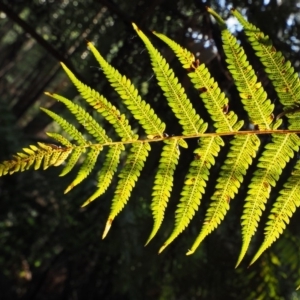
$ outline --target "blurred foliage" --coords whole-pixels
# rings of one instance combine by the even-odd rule
[[[25,173],[1,178],[0,183],[0,281],[1,299],[47,300],[56,299],[272,299],[299,299],[299,293],[294,290],[300,283],[300,244],[299,211],[293,218],[283,237],[255,264],[248,270],[243,264],[239,269],[234,269],[241,238],[236,226],[240,221],[237,214],[229,213],[222,227],[209,237],[194,255],[186,257],[184,253],[198,231],[199,219],[203,220],[205,209],[201,210],[187,231],[164,253],[158,256],[157,250],[172,228],[175,201],[171,201],[160,235],[147,247],[142,247],[153,225],[149,205],[149,197],[158,156],[153,155],[148,162],[132,199],[116,221],[107,239],[102,241],[100,237],[110,207],[111,191],[84,209],[79,206],[97,183],[92,180],[86,181],[67,196],[62,193],[73,175],[59,178],[57,169],[40,172],[29,171]],[[131,26],[132,21],[145,31],[154,29],[167,35],[200,57],[201,61],[207,64],[218,82],[230,97],[231,105],[237,105],[235,100],[238,95],[226,70],[218,28],[205,12],[204,7],[209,5],[227,19],[229,7],[234,6],[248,16],[249,20],[266,32],[275,43],[275,47],[291,60],[296,70],[300,68],[299,46],[300,14],[300,2],[295,0],[245,1],[156,0],[152,1],[66,0],[1,0],[0,5],[0,131],[1,135],[0,160],[6,159],[24,145],[38,139],[47,141],[44,130],[52,126],[49,118],[39,111],[40,106],[50,108],[64,115],[63,107],[43,95],[44,91],[56,92],[77,101],[75,91],[60,68],[58,61],[62,61],[84,82],[97,89],[121,109],[125,110],[87,50],[85,39],[93,41],[111,63],[132,80],[168,124],[173,121],[172,115],[165,115],[166,104],[155,82],[147,55],[141,42],[137,39]],[[275,94],[253,53],[247,48],[249,58],[257,68],[259,78],[264,81],[270,97],[281,111]],[[173,66],[186,89],[193,93],[184,71],[174,62]],[[228,23],[242,42],[245,38],[238,25],[229,18]],[[173,57],[163,44],[153,38],[157,46],[172,63]],[[232,211],[241,212],[243,203],[241,194],[232,204]],[[180,164],[176,172],[176,179],[181,183],[184,164]],[[200,110],[201,106],[195,93],[194,106]],[[175,184],[174,197],[178,194],[180,184]],[[170,135],[179,131],[175,122]],[[243,115],[243,109],[237,106],[236,111]],[[182,159],[188,161],[190,153]],[[262,240],[262,231],[257,238]]]

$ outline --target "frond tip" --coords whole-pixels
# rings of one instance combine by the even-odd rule
[[[51,166],[58,166],[62,164],[67,158],[73,149],[70,147],[62,147],[52,144],[47,144],[39,142],[37,146],[36,145],[32,145],[27,148],[23,148],[23,152],[20,152],[13,156],[13,159],[5,161],[0,164],[0,176],[8,174],[12,174],[16,172],[22,172],[33,167],[35,171],[41,167],[45,170]]]

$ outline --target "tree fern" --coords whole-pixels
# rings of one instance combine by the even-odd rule
[[[123,114],[103,96],[80,81],[75,76],[64,64],[60,64],[84,100],[113,127],[118,138],[114,141],[105,131],[101,124],[79,104],[59,95],[47,92],[47,95],[63,103],[84,130],[85,134],[63,117],[47,109],[41,109],[63,128],[67,136],[56,133],[46,133],[58,144],[38,143],[25,148],[11,159],[0,163],[0,176],[28,170],[64,165],[60,177],[72,171],[82,154],[83,159],[77,175],[64,192],[68,192],[83,181],[96,167],[97,160],[101,155],[102,168],[98,171],[97,189],[84,201],[82,206],[87,205],[103,194],[112,184],[114,175],[122,161],[122,167],[119,173],[111,208],[102,237],[107,235],[113,221],[126,205],[139,178],[150,151],[151,143],[164,142],[154,180],[151,207],[154,223],[146,244],[152,240],[161,227],[174,183],[174,173],[177,165],[180,161],[180,149],[188,147],[187,139],[198,138],[198,146],[193,151],[194,156],[187,170],[175,213],[175,220],[173,230],[158,252],[163,251],[189,224],[199,208],[202,200],[208,201],[208,206],[202,226],[194,243],[187,254],[192,254],[206,237],[220,225],[229,210],[231,202],[240,190],[250,166],[258,154],[257,162],[249,183],[245,183],[247,194],[242,215],[242,246],[237,265],[241,262],[246,253],[271,193],[287,164],[299,149],[300,140],[297,134],[300,130],[299,113],[300,89],[298,75],[294,70],[289,61],[285,61],[282,54],[276,51],[268,37],[257,28],[245,20],[236,10],[231,11],[241,23],[252,47],[264,66],[266,72],[276,91],[284,111],[275,119],[274,107],[249,61],[242,46],[227,29],[225,23],[217,13],[208,9],[217,21],[221,29],[223,47],[229,72],[232,77],[249,120],[256,129],[250,131],[236,113],[230,109],[230,101],[221,90],[205,64],[199,62],[192,53],[164,35],[154,32],[155,36],[162,40],[176,55],[199,95],[211,120],[205,120],[196,112],[183,86],[166,60],[155,47],[147,36],[133,23],[133,28],[144,43],[149,55],[154,74],[169,106],[182,128],[181,136],[167,136],[166,125],[157,115],[152,107],[140,96],[138,91],[131,81],[107,62],[89,41],[88,46],[101,68],[106,78],[145,133],[145,139],[139,137],[131,127],[129,118]],[[265,229],[265,239],[251,262],[251,265],[281,234],[299,205],[299,187],[300,165],[296,159],[294,169],[275,198]],[[206,199],[205,194],[208,180],[218,171],[219,173],[210,199]],[[229,141],[224,160],[218,158],[221,148]],[[288,130],[278,129],[282,124],[282,117],[288,117]],[[206,132],[209,121],[214,128],[214,132]],[[269,134],[271,139],[259,139],[260,134]],[[121,160],[122,151],[126,152],[125,158]],[[104,147],[108,147],[107,152],[101,153]],[[227,139],[222,136],[232,136]],[[217,163],[217,168],[212,168]]]

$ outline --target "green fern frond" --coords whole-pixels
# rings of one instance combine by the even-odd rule
[[[178,141],[176,139],[172,140],[165,141],[166,144],[163,149],[159,163],[157,172],[155,178],[152,196],[153,196],[151,206],[152,212],[154,219],[154,223],[152,231],[146,243],[146,245],[151,241],[156,234],[160,227],[162,223],[164,216],[165,209],[167,205],[171,192],[173,184],[173,178],[175,169],[178,162],[179,157],[180,153],[178,145]]]
[[[129,140],[136,140],[138,136],[134,134],[125,115],[120,113],[120,111],[114,106],[104,97],[94,90],[84,84],[78,80],[72,72],[62,63],[60,63],[68,76],[80,93],[83,98],[98,112],[114,127],[117,133],[122,139],[122,141]]]
[[[150,147],[149,143],[135,143],[131,148],[125,164],[119,175],[120,180],[118,182],[113,200],[111,209],[105,228],[102,238],[104,239],[108,232],[114,219],[120,212],[123,209],[129,198],[132,190],[135,185],[137,180],[144,165],[146,159],[150,150]]]
[[[245,255],[250,243],[251,239],[257,228],[262,212],[265,208],[265,204],[270,194],[272,185],[274,187],[286,164],[294,155],[294,151],[298,151],[300,143],[300,138],[295,134],[290,134],[282,135],[272,134],[272,142],[267,144],[264,151],[259,159],[258,168],[254,173],[250,184],[242,218],[242,232],[243,242],[242,247],[236,266],[237,267],[240,263]]]
[[[187,96],[183,87],[179,82],[172,69],[171,69],[166,61],[152,44],[150,41],[138,27],[133,23],[133,26],[135,30],[144,43],[150,55],[151,61],[153,68],[155,74],[159,85],[163,91],[168,103],[175,115],[178,119],[183,128],[183,134],[203,133],[207,128],[207,123],[204,122],[196,112]]]
[[[90,173],[93,169],[95,165],[100,152],[103,148],[101,145],[93,145],[87,154],[85,159],[79,171],[77,176],[74,180],[67,188],[64,192],[65,194],[67,193],[77,185],[83,181]]]
[[[151,63],[158,82],[168,103],[183,129],[182,135],[169,137],[164,133],[166,125],[160,120],[150,105],[143,100],[130,80],[108,64],[92,44],[88,45],[112,87],[118,94],[134,117],[145,131],[147,138],[141,139],[130,126],[129,119],[104,97],[78,80],[64,64],[61,65],[84,100],[111,124],[119,137],[119,141],[112,141],[98,122],[79,105],[57,94],[45,93],[64,104],[84,128],[85,135],[59,115],[46,109],[41,109],[58,123],[69,136],[68,138],[56,133],[46,133],[63,147],[42,143],[25,148],[11,159],[0,164],[0,176],[32,168],[36,169],[65,164],[60,177],[71,171],[84,152],[85,156],[74,181],[65,189],[66,193],[79,184],[94,170],[103,147],[108,147],[102,166],[98,172],[97,186],[94,192],[81,206],[85,206],[103,194],[109,187],[121,161],[121,153],[128,143],[128,154],[121,167],[110,211],[102,237],[106,236],[115,218],[126,205],[139,178],[150,150],[150,142],[163,142],[164,146],[161,154],[153,188],[151,207],[154,222],[152,230],[146,244],[156,235],[162,223],[172,190],[175,170],[180,156],[179,146],[187,147],[186,139],[199,137],[199,144],[188,169],[175,213],[175,224],[173,230],[158,252],[163,251],[189,224],[198,209],[204,195],[211,170],[222,147],[227,139],[222,139],[221,135],[231,135],[229,148],[226,159],[220,158],[216,167],[220,172],[206,213],[204,222],[199,235],[187,254],[192,254],[207,235],[214,231],[224,218],[230,207],[230,202],[240,190],[245,176],[255,156],[259,153],[257,168],[253,175],[249,186],[242,216],[242,236],[243,242],[237,265],[241,262],[246,253],[270,194],[287,163],[299,149],[300,139],[293,131],[275,131],[282,122],[282,116],[287,116],[290,129],[300,130],[300,87],[298,75],[291,66],[290,62],[285,62],[281,53],[275,51],[268,37],[262,34],[257,28],[246,21],[237,12],[233,12],[242,23],[256,54],[262,61],[284,107],[284,111],[274,120],[273,111],[274,107],[263,88],[238,41],[226,28],[225,22],[213,10],[207,9],[221,25],[223,44],[229,71],[233,78],[246,112],[251,122],[257,125],[259,130],[252,131],[240,131],[244,123],[235,112],[229,109],[229,100],[221,90],[205,65],[200,63],[193,54],[162,34],[153,32],[172,49],[185,69],[189,71],[188,75],[192,83],[198,91],[215,129],[212,133],[204,134],[208,126],[195,111],[182,86],[167,62],[140,29],[133,23],[135,30],[144,43],[150,55]],[[300,204],[300,163],[297,162],[295,169],[287,181],[273,205],[265,230],[265,240],[251,262],[252,263],[279,237],[295,210]],[[259,152],[260,140],[257,135],[261,134],[272,134],[272,142],[266,144],[263,153]]]
[[[294,71],[290,61],[286,61],[281,52],[276,50],[268,36],[261,32],[257,27],[246,21],[242,15],[236,10],[232,8],[232,13],[242,25],[249,40],[258,57],[265,67],[265,70],[273,84],[280,101],[284,106],[284,111],[300,105],[300,85],[298,73]],[[299,129],[299,122],[298,127]]]
[[[160,253],[187,227],[190,221],[194,217],[196,209],[197,211],[204,192],[209,175],[209,170],[215,163],[215,158],[218,154],[221,146],[225,145],[223,141],[219,136],[213,137],[203,138],[198,142],[202,145],[194,151],[195,157],[193,161],[191,162],[188,173],[185,179],[185,184],[181,193],[181,197],[180,202],[175,213],[175,225],[173,230],[168,239],[164,243],[158,252]]]
[[[20,152],[13,156],[13,159],[5,161],[0,164],[0,176],[8,174],[12,174],[16,172],[22,172],[29,169],[33,166],[35,170],[39,169],[43,163],[43,168],[44,170],[51,166],[58,166],[65,161],[73,149],[68,147],[66,148],[59,147],[51,144],[38,143],[38,146],[32,145],[28,148],[23,148],[23,152]]]
[[[211,199],[212,201],[206,213],[205,220],[200,233],[191,248],[187,253],[188,256],[193,253],[204,239],[208,235],[215,229],[216,229],[224,218],[229,208],[230,201],[234,198],[238,191],[251,162],[252,164],[252,158],[255,157],[260,144],[260,141],[256,135],[249,135],[245,136],[235,136],[231,143],[231,148],[225,161],[221,168],[220,176],[217,181],[216,190]]]
[[[107,189],[109,186],[112,180],[113,176],[117,169],[117,167],[120,161],[120,157],[121,151],[122,151],[126,148],[121,144],[118,145],[110,146],[110,149],[109,149],[102,167],[98,175],[98,182],[97,186],[98,188],[94,193],[94,194],[87,199],[82,205],[82,207],[86,206],[87,205],[103,194]]]
[[[296,208],[300,206],[300,162],[299,160],[295,166],[294,170],[288,180],[284,185],[284,189],[280,191],[280,195],[273,205],[271,212],[269,216],[269,220],[266,224],[265,231],[265,237],[263,243],[251,261],[250,265],[254,263],[261,255],[264,251],[272,245],[278,238],[286,227],[286,224],[289,224],[289,220],[295,212]]]
[[[115,69],[107,63],[92,43],[88,43],[88,45],[93,54],[100,65],[104,73],[114,89],[119,95],[133,115],[139,122],[144,129],[147,135],[151,135],[163,137],[163,134],[165,129],[165,125],[158,117],[154,112],[154,110],[142,99],[137,90],[131,82],[130,80],[123,76]]]
[[[86,129],[88,133],[94,137],[99,143],[104,143],[111,142],[111,139],[107,136],[105,131],[94,118],[81,107],[68,99],[59,95],[46,92],[45,94],[63,103],[68,109],[76,118],[81,125]]]
[[[221,30],[224,51],[227,58],[226,61],[228,65],[228,69],[233,77],[236,86],[239,92],[240,97],[246,111],[247,111],[252,123],[256,125],[262,130],[269,130],[272,128],[271,124],[274,118],[273,112],[274,106],[268,98],[267,100],[267,94],[261,84],[258,80],[252,67],[249,62],[242,46],[239,45],[236,38],[230,33],[221,17],[214,11],[208,7],[208,12],[212,14],[221,26],[222,32]],[[278,120],[275,129],[281,124],[282,120]]]
[[[199,60],[196,60],[193,54],[162,34],[154,32],[153,33],[168,45],[174,52],[185,69],[192,70],[188,74],[196,89],[200,91],[200,96],[204,104],[214,123],[214,127],[216,128],[216,132],[226,132],[239,130],[243,125],[243,121],[238,121],[237,115],[233,112],[228,110],[228,106],[229,100],[220,89],[214,79],[211,75],[205,64],[199,64]]]

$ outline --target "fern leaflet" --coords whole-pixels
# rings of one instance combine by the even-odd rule
[[[300,140],[298,136],[294,134],[278,135],[272,134],[272,143],[270,143],[265,146],[265,150],[259,160],[258,167],[254,174],[250,184],[242,218],[242,230],[243,242],[241,251],[236,266],[238,266],[246,253],[252,237],[256,231],[262,212],[265,208],[265,204],[271,192],[271,186],[275,186],[283,169],[288,161],[294,156],[294,151],[298,151],[300,143]]]
[[[266,73],[272,82],[277,93],[280,101],[284,106],[284,110],[287,110],[296,106],[299,106],[300,102],[300,84],[298,75],[291,66],[291,61],[286,61],[281,52],[277,52],[268,36],[264,35],[258,28],[246,21],[240,13],[236,10],[232,9],[233,14],[243,26],[246,34],[252,46],[265,68]],[[299,121],[298,123],[298,129],[299,127]],[[290,126],[289,129],[293,129]]]
[[[191,248],[187,253],[188,256],[193,253],[205,237],[213,231],[221,222],[224,218],[229,207],[230,202],[238,191],[249,166],[252,162],[252,158],[256,156],[256,152],[258,149],[260,142],[256,135],[248,135],[246,136],[235,136],[231,142],[232,146],[232,151],[230,151],[225,161],[217,181],[216,190],[211,199],[212,201],[206,213],[205,220],[200,233]]]
[[[68,68],[62,63],[61,64],[66,73],[69,77],[80,93],[83,98],[97,111],[114,127],[116,131],[123,141],[128,140],[136,140],[137,136],[132,131],[128,121],[124,114],[121,114],[119,110],[109,102],[108,103],[107,99],[94,90],[80,82]]]
[[[95,57],[98,62],[111,85],[124,101],[128,108],[139,122],[144,129],[147,135],[151,135],[158,136],[162,137],[165,129],[165,125],[158,117],[154,112],[150,105],[143,101],[139,95],[138,92],[129,79],[122,75],[105,61],[104,59],[94,46],[89,42],[88,45]]]
[[[191,219],[193,218],[198,207],[208,179],[210,167],[216,163],[214,158],[220,150],[220,146],[224,145],[223,140],[219,137],[213,138],[209,138],[202,138],[200,141],[201,147],[195,150],[195,158],[190,165],[188,174],[185,179],[185,184],[181,193],[180,202],[175,213],[175,226],[169,238],[164,243],[158,252],[160,253],[187,227]]]
[[[296,209],[296,208],[300,206],[300,161],[298,161],[296,165],[294,170],[288,180],[284,185],[284,189],[280,191],[280,195],[273,205],[271,212],[268,218],[270,220],[266,223],[265,232],[265,238],[262,244],[250,263],[250,265],[254,263],[266,249],[272,245],[272,244],[282,233]]]
[[[165,141],[166,144],[163,148],[158,168],[156,175],[152,194],[153,198],[151,206],[153,213],[154,219],[154,223],[152,231],[146,243],[146,245],[151,241],[156,234],[162,223],[166,206],[169,199],[173,184],[173,177],[176,166],[178,163],[180,153],[178,145],[178,140],[174,139],[175,140]]]
[[[117,167],[120,161],[120,157],[121,151],[122,151],[126,148],[121,144],[113,146],[111,146],[107,153],[106,158],[100,171],[98,175],[98,183],[97,185],[98,189],[82,204],[82,208],[83,207],[87,205],[103,194],[107,189],[109,186],[112,180],[113,176],[117,169]]]
[[[67,193],[73,188],[84,180],[90,173],[93,169],[96,163],[99,154],[102,149],[102,146],[97,145],[93,145],[89,151],[79,171],[77,176],[74,180],[67,188],[64,192],[65,194]]]
[[[112,204],[111,210],[105,227],[104,232],[102,237],[105,238],[109,230],[114,219],[123,208],[128,200],[132,190],[138,178],[143,167],[150,148],[149,143],[135,143],[132,147],[128,156],[124,167],[121,172],[119,176],[120,179],[116,188],[115,194],[113,199]]]
[[[184,89],[179,82],[172,69],[170,69],[168,64],[166,61],[150,42],[149,40],[137,26],[134,23],[133,26],[137,33],[144,43],[149,53],[154,71],[156,75],[159,84],[164,93],[169,105],[174,113],[178,119],[183,128],[183,134],[199,133],[203,133],[207,128],[207,123],[205,123],[195,111],[190,101],[185,93]]]
[[[88,132],[91,135],[100,143],[106,143],[111,141],[111,140],[106,134],[105,129],[101,128],[97,121],[93,119],[91,115],[86,112],[83,108],[78,105],[74,104],[73,102],[68,99],[56,94],[44,93],[47,95],[61,102],[66,105],[70,112],[75,116],[78,121]]]

